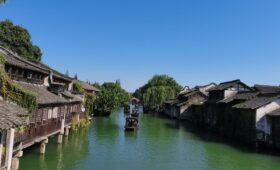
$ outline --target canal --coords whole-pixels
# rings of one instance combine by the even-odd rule
[[[116,169],[124,170],[129,169],[177,169],[202,170],[279,170],[280,166],[280,157],[267,154],[258,154],[252,151],[233,145],[231,145],[215,136],[198,130],[184,123],[179,123],[175,121],[148,115],[141,115],[140,120],[140,127],[138,131],[128,133],[124,132],[125,117],[122,111],[118,111],[109,118],[96,118],[95,122],[88,128],[74,132],[71,131],[69,136],[64,139],[64,143],[60,145],[56,143],[56,138],[50,139],[45,155],[39,155],[39,146],[35,146],[29,149],[24,151],[24,155],[21,159],[20,166],[20,170],[90,170],[95,169],[99,170]]]

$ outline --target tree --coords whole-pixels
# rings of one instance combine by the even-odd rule
[[[42,52],[38,46],[34,45],[33,44],[31,40],[31,36],[27,30],[21,26],[15,25],[10,21],[9,20],[5,20],[1,22],[0,23],[0,45],[5,47],[11,50],[16,53],[21,57],[31,60],[36,61],[41,61]],[[2,0],[2,4],[4,1]]]
[[[103,116],[107,116],[111,114],[111,113],[117,109],[118,105],[117,95],[110,90],[108,89],[104,89],[98,96],[95,103],[96,108],[94,114],[95,112],[95,115]]]
[[[102,86],[98,87],[102,90],[101,91],[97,96],[95,103],[95,110],[94,114],[96,115],[103,116],[107,116],[117,109],[130,101],[130,94],[123,89],[121,88],[120,84],[116,82],[117,83],[108,82],[110,83],[104,83]],[[95,85],[98,85],[98,83],[95,83]]]
[[[88,116],[93,114],[94,112],[94,105],[96,98],[96,96],[95,95],[90,93],[86,93],[85,95],[84,106],[86,111],[85,111],[87,115]]]
[[[148,83],[136,90],[133,96],[142,100],[144,105],[145,109],[149,111],[160,112],[162,112],[164,107],[164,102],[169,99],[174,98],[175,98],[182,87],[171,77],[167,75],[155,75],[153,78],[148,81]]]
[[[2,4],[6,3],[6,0],[0,0],[0,4]]]
[[[103,87],[97,82],[93,82],[95,83],[91,84],[92,86],[97,88],[100,89]]]

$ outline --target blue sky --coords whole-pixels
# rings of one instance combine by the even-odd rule
[[[102,82],[120,79],[122,84],[127,90],[132,91],[142,85],[155,74],[167,74],[173,77],[182,85],[200,85],[212,82],[220,82],[239,78],[250,85],[257,84],[266,84],[279,85],[280,71],[280,1],[250,0],[236,0],[232,1],[218,0],[88,0],[79,1],[69,0],[9,0],[6,5],[0,7],[0,20],[8,19],[28,29],[32,35],[33,42],[41,47],[43,54],[43,61],[51,66],[64,73],[68,69],[71,75],[78,74],[79,79]]]

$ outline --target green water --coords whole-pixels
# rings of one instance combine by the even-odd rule
[[[64,139],[64,143],[60,145],[56,143],[56,138],[50,139],[45,155],[39,155],[39,146],[35,146],[27,150],[24,150],[24,155],[21,159],[20,166],[20,170],[87,170],[98,169],[96,170],[118,169],[122,170],[129,169],[176,169],[199,170],[280,170],[280,157],[266,154],[258,154],[242,148],[225,143],[220,139],[210,134],[204,133],[195,129],[188,125],[171,120],[161,118],[149,115],[141,115],[140,120],[140,127],[138,131],[129,133],[125,132],[123,127],[125,122],[125,116],[121,111],[115,113],[109,118],[96,118],[95,122],[88,128],[75,132],[70,132],[70,136]]]

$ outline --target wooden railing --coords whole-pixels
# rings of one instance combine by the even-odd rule
[[[26,131],[22,132],[16,132],[15,135],[14,139],[14,143],[18,143],[22,141],[24,141],[28,139],[28,132]]]
[[[25,131],[17,132],[15,134],[14,143],[18,143],[23,142],[21,143],[25,144],[37,138],[44,137],[42,136],[47,136],[61,129],[62,119],[63,121],[64,115],[62,114],[58,114],[58,117],[56,118],[45,120],[41,120],[40,122],[36,121],[34,121],[31,123],[29,125],[26,129]],[[71,113],[67,113],[65,116],[65,125],[70,125],[72,121],[73,116],[77,115],[78,114],[80,118],[84,118],[84,113],[82,112],[73,112]]]
[[[23,142],[23,144],[27,143],[37,138],[47,136],[55,132],[60,130],[61,128],[62,119],[50,119],[45,122],[45,123],[43,122],[37,123],[35,127],[35,124],[30,124],[30,126],[23,132],[18,133],[18,132],[15,134],[14,143],[18,143]]]

